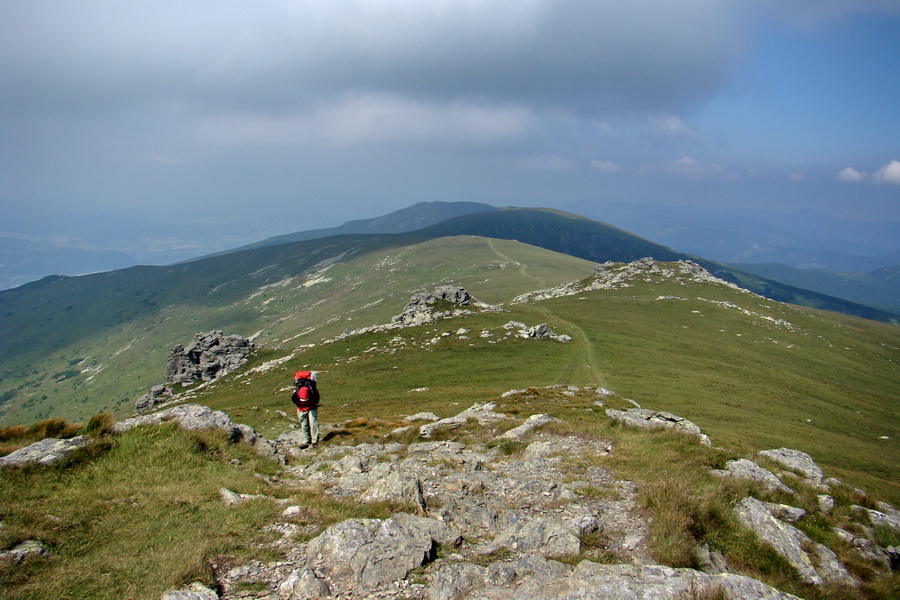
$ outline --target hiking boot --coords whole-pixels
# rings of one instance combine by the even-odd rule
[[[299,449],[303,450],[309,448],[309,445],[305,444],[300,444],[299,447]]]

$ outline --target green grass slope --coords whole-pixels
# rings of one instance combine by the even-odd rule
[[[141,267],[75,278],[52,278],[0,293],[0,333],[5,342],[0,350],[0,424],[14,424],[54,416],[77,419],[105,409],[121,414],[130,411],[133,402],[147,387],[164,381],[167,350],[176,344],[189,342],[195,332],[217,329],[254,337],[259,345],[289,348],[365,326],[386,322],[401,310],[413,292],[429,290],[442,283],[480,285],[484,302],[504,302],[525,291],[588,275],[594,266],[586,261],[513,242],[464,237],[427,241],[406,237],[347,236],[320,241],[281,245],[169,267]]]
[[[509,389],[557,384],[602,385],[649,408],[674,412],[699,424],[717,442],[746,452],[788,446],[808,452],[834,476],[900,502],[897,398],[900,393],[900,340],[896,326],[782,304],[717,283],[687,284],[656,278],[619,289],[590,291],[571,296],[507,306],[507,312],[472,316],[394,332],[353,336],[299,351],[283,364],[249,376],[229,378],[200,393],[199,401],[224,410],[271,435],[283,430],[288,423],[274,411],[290,409],[288,397],[292,371],[301,366],[321,370],[322,418],[328,421],[407,414],[428,409],[445,418],[474,402],[490,401]],[[557,332],[573,336],[568,344],[508,336],[503,325],[513,320],[532,325],[547,321]],[[265,351],[256,358],[256,366],[285,354]],[[462,336],[455,334],[461,327],[470,331]],[[470,291],[479,296],[477,284]]]

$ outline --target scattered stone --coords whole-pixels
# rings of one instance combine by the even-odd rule
[[[243,365],[254,350],[254,346],[249,340],[238,335],[225,335],[219,330],[205,333],[196,333],[191,343],[186,346],[177,345],[169,351],[167,369],[167,385],[186,385],[199,381],[212,381]]]
[[[10,550],[4,552],[0,552],[0,561],[11,560],[15,562],[19,562],[34,557],[49,557],[51,553],[41,541],[37,540],[27,540],[20,543]]]
[[[740,479],[745,479],[757,482],[761,484],[767,489],[774,491],[782,491],[793,494],[793,490],[784,485],[777,476],[748,459],[728,460],[725,470],[712,470],[710,474],[720,477],[732,477]]]
[[[535,552],[547,557],[579,554],[580,550],[580,542],[577,536],[561,523],[542,517],[518,520],[498,535],[494,542],[483,548],[482,553],[488,554],[496,552],[498,548],[503,548],[520,553],[530,553]]]
[[[438,416],[431,412],[420,412],[413,415],[407,416],[404,420],[408,422],[423,421],[421,420],[434,422],[440,420]]]
[[[702,432],[698,426],[683,418],[667,412],[659,412],[647,409],[633,408],[624,411],[613,409],[607,409],[605,414],[614,420],[627,425],[650,429],[671,429],[698,437],[701,443],[705,445],[711,445],[709,438]]]
[[[91,442],[87,436],[77,436],[69,439],[46,438],[15,451],[4,457],[0,457],[0,468],[7,467],[21,466],[31,464],[49,465],[59,462],[77,450],[86,446]]]
[[[252,500],[260,499],[264,499],[267,497],[263,495],[252,495],[237,493],[229,490],[223,487],[218,491],[223,502],[226,506],[232,506]]]
[[[817,496],[817,502],[818,508],[820,512],[826,515],[830,515],[833,510],[835,505],[835,501],[832,497],[828,495],[821,494]]]
[[[789,469],[799,472],[809,481],[815,484],[823,482],[823,474],[821,470],[809,455],[800,451],[787,448],[781,448],[779,449],[761,451],[759,454],[768,458]]]

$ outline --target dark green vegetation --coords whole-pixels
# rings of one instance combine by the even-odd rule
[[[828,295],[900,313],[900,266],[889,267],[863,273],[857,272],[843,273],[814,269],[800,269],[774,263],[763,264],[735,264],[735,268],[767,278],[800,288],[815,290]]]

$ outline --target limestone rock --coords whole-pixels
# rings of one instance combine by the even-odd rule
[[[370,519],[354,519],[335,524],[307,544],[307,559],[321,568],[331,579],[344,581],[361,590],[376,590],[401,579],[410,571],[435,558],[436,549],[435,542],[427,531],[421,528],[409,526],[394,518],[386,520]]]
[[[167,367],[167,385],[185,385],[199,381],[211,381],[239,367],[245,363],[254,348],[253,344],[247,339],[237,335],[224,335],[222,331],[213,331],[205,333],[197,333],[187,346],[177,345],[169,351]]]
[[[690,569],[675,569],[663,566],[611,565],[582,561],[570,573],[564,565],[546,560],[542,569],[537,563],[540,557],[535,557],[529,561],[521,560],[509,563],[496,563],[490,567],[480,567],[466,563],[443,566],[435,575],[431,590],[431,600],[463,600],[487,598],[494,600],[669,600],[673,598],[701,597],[721,591],[731,598],[752,598],[758,600],[799,600],[795,596],[777,590],[749,577],[731,574],[710,575]],[[529,563],[534,566],[530,570],[516,564]]]
[[[420,429],[420,435],[426,439],[431,438],[439,431],[450,431],[463,426],[468,423],[470,419],[482,425],[502,420],[509,419],[506,416],[495,412],[496,404],[491,402],[483,404],[474,404],[474,405],[455,416],[424,425]]]
[[[278,595],[281,600],[316,600],[329,598],[332,593],[327,583],[318,577],[312,568],[307,567],[301,570],[296,570],[292,571],[288,578],[278,586]]]
[[[10,466],[20,466],[28,464],[34,464],[49,465],[61,461],[73,452],[88,445],[91,440],[85,436],[77,436],[69,439],[47,438],[15,451],[4,457],[0,457],[0,468]]]
[[[260,499],[264,499],[267,497],[263,495],[253,495],[237,493],[222,487],[219,491],[220,497],[226,506],[231,506],[243,503],[251,500]]]
[[[768,450],[759,452],[760,455],[768,458],[787,468],[800,472],[806,479],[814,483],[821,483],[823,480],[823,473],[810,456],[803,452],[787,448],[779,448],[781,449]]]
[[[726,470],[712,470],[711,474],[721,477],[732,477],[740,479],[746,479],[758,482],[768,489],[774,491],[783,491],[793,494],[794,492],[780,481],[777,476],[748,459],[739,459],[726,462]]]
[[[632,408],[627,410],[606,409],[606,414],[614,420],[627,425],[643,428],[652,429],[666,428],[690,434],[699,438],[702,444],[711,445],[709,438],[701,430],[697,425],[679,416],[666,412],[659,412],[647,409]]]
[[[186,588],[178,590],[171,590],[162,595],[161,600],[218,600],[219,596],[215,591],[198,582],[195,582]]]
[[[809,540],[804,534],[795,528],[778,520],[771,515],[762,502],[751,497],[747,497],[735,506],[735,513],[741,523],[753,531],[763,540],[771,545],[773,549],[795,567],[804,581],[817,586],[822,583],[822,579],[816,571],[808,554],[803,550],[802,545]]]
[[[536,414],[530,416],[523,424],[504,433],[500,437],[504,439],[519,440],[532,431],[542,426],[560,420],[545,414]]]
[[[486,552],[491,553],[498,547],[506,548],[519,553],[538,553],[544,556],[557,556],[578,554],[580,550],[580,541],[571,531],[562,524],[550,519],[540,517],[529,519],[524,519],[515,523],[499,534],[492,544],[487,547]]]
[[[395,471],[384,478],[380,479],[363,494],[361,498],[364,502],[391,501],[406,503],[412,505],[420,515],[425,515],[426,509],[421,480],[413,476],[404,476]]]

